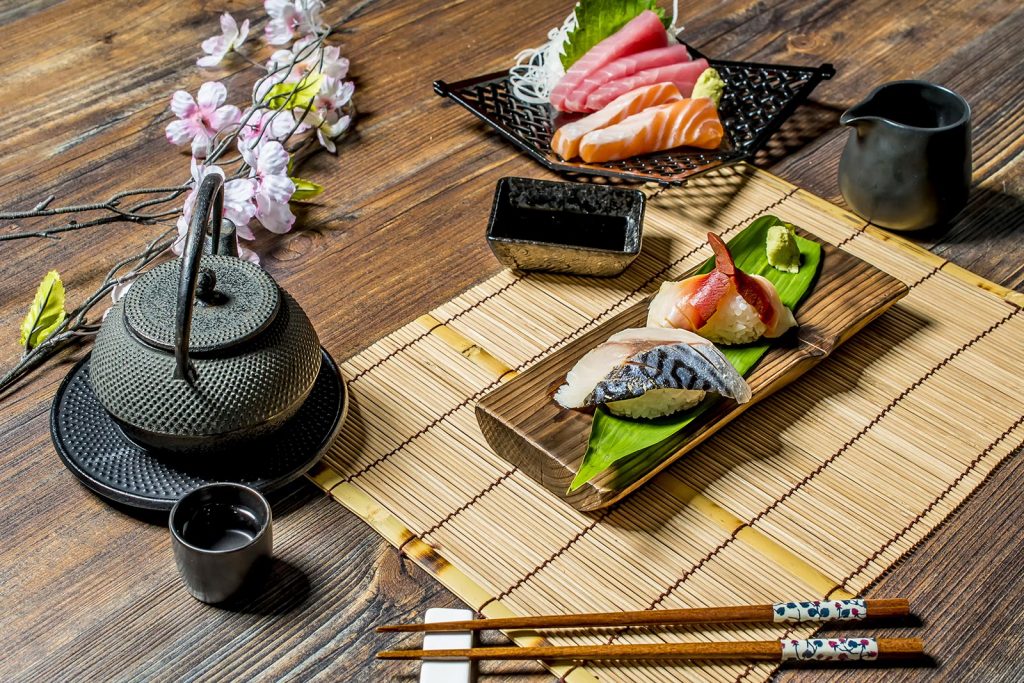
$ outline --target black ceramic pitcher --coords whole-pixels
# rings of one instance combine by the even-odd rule
[[[972,173],[971,152],[970,107],[963,98],[947,88],[923,81],[908,80],[888,83],[877,88],[863,101],[846,111],[839,122],[853,128],[839,164],[839,184],[843,196],[856,213],[878,225],[896,230],[916,230],[944,223],[953,218],[966,204]]]

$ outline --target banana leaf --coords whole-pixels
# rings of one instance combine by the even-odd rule
[[[633,419],[612,415],[603,405],[595,411],[587,451],[569,490],[574,491],[622,459],[664,441],[692,423],[715,403],[710,398],[689,410],[652,420]],[[796,274],[781,271],[768,264],[766,249],[767,232],[770,227],[785,223],[775,216],[767,215],[756,220],[727,244],[737,266],[747,273],[764,276],[774,284],[783,303],[794,311],[813,287],[820,265],[822,245],[797,235],[796,240],[801,256],[801,268]],[[771,340],[760,340],[751,344],[719,347],[723,354],[741,375],[746,376],[771,347]],[[714,258],[710,258],[694,274],[709,273],[714,267]]]

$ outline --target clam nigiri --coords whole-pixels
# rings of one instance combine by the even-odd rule
[[[647,327],[628,329],[617,333],[582,357],[567,374],[565,383],[555,393],[554,400],[565,408],[575,409],[604,404],[613,413],[635,418],[655,418],[693,407],[711,392],[745,403],[751,399],[751,391],[745,380],[709,340],[686,330]]]
[[[798,324],[791,311],[782,304],[778,292],[770,280],[758,275],[750,275],[737,268],[724,242],[716,234],[708,233],[708,240],[715,253],[716,265],[713,271],[677,282],[664,282],[651,303],[647,323],[651,327],[666,327],[689,330],[715,342],[730,344],[740,344],[752,342],[762,337],[776,338]]]

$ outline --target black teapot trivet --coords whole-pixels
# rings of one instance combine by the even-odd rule
[[[150,449],[130,440],[98,401],[89,382],[89,356],[79,362],[60,385],[51,409],[51,435],[57,451],[66,466],[89,488],[105,498],[137,508],[169,510],[182,495],[203,484],[222,481],[243,483],[265,493],[284,486],[300,476],[319,460],[339,430],[347,409],[347,390],[335,364],[326,351],[322,350],[322,363],[310,394],[296,414],[275,431],[246,443],[223,447],[223,452],[201,455],[185,455]]]

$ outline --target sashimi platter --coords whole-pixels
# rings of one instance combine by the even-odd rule
[[[546,44],[521,52],[510,70],[452,83],[437,80],[434,91],[459,103],[550,169],[670,183],[751,157],[822,79],[832,78],[832,66],[809,67],[769,65],[708,59],[693,47],[679,41],[675,11],[670,18],[653,0],[581,0],[561,26],[550,31]]]

